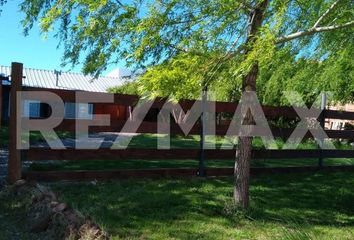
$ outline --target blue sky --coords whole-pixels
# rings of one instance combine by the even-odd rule
[[[63,53],[63,49],[57,49],[58,41],[52,35],[45,39],[40,34],[38,27],[36,26],[29,32],[29,36],[25,37],[22,31],[20,20],[23,19],[23,14],[18,9],[18,5],[19,1],[15,0],[9,0],[2,8],[2,12],[0,16],[0,65],[9,66],[13,62],[23,62],[24,67],[40,69],[69,71],[78,72],[82,71],[80,65],[70,69],[70,66],[65,68],[61,68],[60,65]],[[121,64],[117,66],[110,66],[108,70],[104,74],[111,71],[113,68],[120,67],[125,67]]]

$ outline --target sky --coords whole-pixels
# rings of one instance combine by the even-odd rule
[[[2,8],[2,12],[0,16],[0,65],[10,66],[12,62],[20,62],[24,64],[24,67],[29,68],[52,70],[58,70],[76,72],[81,72],[81,65],[74,67],[72,70],[70,66],[64,68],[60,67],[61,61],[63,54],[63,48],[57,49],[58,40],[49,35],[46,40],[41,34],[37,25],[29,32],[29,36],[25,37],[20,22],[23,18],[23,13],[19,12],[18,5],[20,1],[16,0],[9,0]],[[115,68],[124,67],[123,63],[116,66],[111,66],[102,74],[104,75],[110,72]]]

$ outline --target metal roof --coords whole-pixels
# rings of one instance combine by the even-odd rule
[[[54,71],[48,70],[44,70],[28,68],[23,68],[23,76],[26,76],[23,80],[23,86],[30,87],[49,88],[54,89],[77,90],[95,92],[107,92],[107,88],[118,86],[124,84],[125,80],[121,78],[111,77],[107,77],[103,76],[96,79],[90,76],[86,76],[82,74],[78,73],[62,72],[58,77],[58,85],[56,85],[57,77]],[[5,66],[0,66],[0,74],[7,76],[11,74],[11,67]]]

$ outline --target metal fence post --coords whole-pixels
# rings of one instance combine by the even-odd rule
[[[325,92],[323,92],[321,96],[321,109],[322,111],[320,117],[320,125],[324,130],[325,128],[325,120],[326,116],[325,116],[327,100],[327,97]],[[324,139],[320,139],[320,145],[319,143],[320,151],[319,162],[318,164],[320,168],[323,167],[323,155]]]
[[[207,91],[207,87],[205,87],[202,91],[201,109],[200,126],[200,148],[199,165],[198,176],[203,177],[207,176],[206,175],[205,166],[205,131],[206,111]]]
[[[17,116],[18,112],[18,106],[21,106],[18,104],[17,93],[21,90],[22,86],[23,70],[23,63],[12,63],[11,70],[11,79],[10,102],[10,110],[9,133],[9,152],[8,173],[8,177],[9,183],[15,183],[16,181],[21,179],[22,166],[21,161],[21,151],[17,147],[17,138],[19,129],[17,128],[18,124],[17,119],[22,116]]]

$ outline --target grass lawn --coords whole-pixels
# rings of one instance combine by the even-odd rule
[[[8,145],[9,138],[9,134],[8,129],[7,127],[1,126],[0,129],[0,147],[3,147]]]
[[[16,199],[7,195],[1,188],[0,190],[0,230],[1,228],[0,240],[21,239],[32,240],[36,239],[30,233],[26,231],[26,224],[24,220],[26,217],[26,208],[25,206],[27,202],[22,199]]]
[[[6,126],[1,126],[0,131],[0,147],[7,147],[9,142],[9,128]],[[45,140],[42,135],[38,132],[31,132],[29,135],[29,137],[30,143],[34,143],[41,142],[45,141]],[[60,139],[71,138],[74,136],[73,134],[68,132],[58,131],[57,134]]]
[[[240,211],[232,203],[232,178],[148,179],[130,179],[118,181],[97,182],[72,182],[48,183],[54,191],[59,194],[59,198],[90,217],[109,233],[112,239],[283,239],[287,240],[304,239],[354,239],[354,173],[319,173],[313,174],[274,174],[270,176],[259,176],[251,179],[251,208],[247,211]],[[143,168],[180,167],[197,167],[197,160],[161,160],[151,161],[137,160],[115,161],[90,159],[86,161],[68,161],[31,164],[30,170],[83,170]],[[20,203],[9,199],[0,199],[0,229],[5,229],[0,238],[6,239],[16,231],[17,239],[28,239],[22,224],[23,214]],[[317,159],[292,159],[270,160],[253,160],[252,166],[257,167],[317,165]],[[191,137],[184,139],[176,136],[172,140],[172,147],[191,148],[199,146],[198,137]],[[131,147],[156,147],[156,140],[151,136],[140,135],[133,139]],[[233,167],[233,159],[220,161],[207,161],[207,167]],[[354,159],[325,159],[325,165],[354,164]],[[300,148],[312,149],[317,147],[314,142],[309,141],[301,144]],[[254,147],[261,148],[260,140],[254,139]],[[349,149],[350,145],[340,144],[340,148]],[[217,139],[216,143],[220,145],[223,139]]]
[[[251,180],[251,209],[246,212],[239,211],[231,204],[232,188],[232,178],[191,179],[131,180],[91,183],[86,182],[76,183],[57,183],[49,185],[59,194],[61,199],[73,206],[83,213],[89,215],[111,235],[113,239],[322,239],[354,239],[354,173],[318,173],[314,174],[288,174],[256,177]]]
[[[190,135],[186,136],[176,135],[172,135],[170,138],[170,147],[176,149],[182,149],[186,148],[191,149],[200,149],[200,137],[197,135]],[[157,148],[157,143],[159,139],[163,139],[166,135],[152,134],[143,134],[132,137],[129,143],[128,148]],[[215,144],[215,148],[220,149],[220,148],[229,149],[235,148],[235,139],[230,137],[214,136],[206,136],[205,144],[206,148],[210,148],[212,149]],[[317,149],[318,147],[317,143],[312,139],[307,139],[299,144],[296,149]],[[266,148],[265,147],[262,141],[259,137],[255,137],[252,142],[253,148],[258,149]],[[334,144],[337,149],[351,149],[354,148],[345,142],[333,141]],[[281,149],[285,142],[282,139],[278,138],[274,141],[276,141],[277,146]]]

